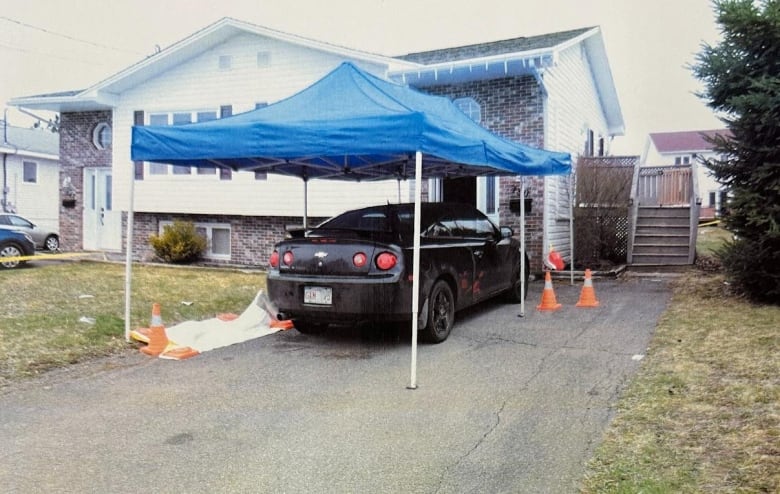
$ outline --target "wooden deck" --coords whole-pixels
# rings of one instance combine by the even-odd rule
[[[699,214],[698,185],[696,181],[695,165],[667,167],[635,167],[631,193],[630,229],[628,253],[629,266],[641,268],[690,265],[694,263]]]

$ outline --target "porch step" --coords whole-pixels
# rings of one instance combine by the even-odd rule
[[[655,252],[651,253],[633,253],[631,266],[640,265],[689,265],[688,261],[689,257],[687,251],[685,254],[663,253],[659,253]]]
[[[678,234],[679,233],[660,233],[652,232],[642,233],[638,232],[635,236],[634,245],[676,245],[689,246],[689,236],[687,232]]]
[[[690,207],[665,207],[643,206],[639,206],[638,211],[638,217],[643,218],[659,217],[670,218],[675,217],[688,219],[690,216]]]
[[[637,225],[636,230],[636,236],[645,235],[666,235],[683,236],[688,237],[690,233],[690,226],[687,225],[683,226],[651,225]]]
[[[638,244],[634,243],[634,258],[638,255],[650,255],[654,254],[665,255],[678,255],[688,257],[689,247],[687,243],[683,245],[655,244]]]

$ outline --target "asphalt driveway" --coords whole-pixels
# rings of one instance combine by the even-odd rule
[[[439,493],[472,492],[554,493],[575,492],[586,463],[610,419],[617,396],[640,365],[655,324],[669,301],[669,289],[663,279],[594,280],[601,308],[575,309],[581,286],[555,281],[555,293],[563,308],[550,314],[536,311],[544,284],[533,282],[525,318],[518,317],[519,306],[490,302],[460,315],[450,338],[440,345],[419,345],[417,390],[406,389],[410,376],[410,345],[405,336],[390,332],[371,337],[359,331],[338,330],[315,336],[289,331],[213,351],[183,362],[147,358],[138,352],[73,368],[3,390],[0,399],[0,480],[4,492],[134,493],[138,492]]]

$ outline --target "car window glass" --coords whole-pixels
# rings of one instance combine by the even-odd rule
[[[32,228],[32,224],[28,221],[20,217],[16,216],[10,216],[9,218],[11,222],[11,224],[15,226],[28,228]]]
[[[385,211],[374,209],[365,209],[363,210],[351,211],[335,217],[321,224],[318,228],[329,229],[350,229],[368,231],[384,232],[390,230],[390,222]]]
[[[476,211],[462,211],[457,221],[458,226],[464,234],[462,236],[476,238],[486,238],[496,236],[496,229],[490,220],[480,214]]]
[[[427,229],[424,235],[430,237],[451,237],[452,233],[449,228],[440,222],[435,222]]]
[[[487,218],[479,218],[475,220],[475,228],[478,236],[483,237],[487,237],[494,236],[496,233],[495,227],[493,225]]]
[[[4,215],[0,215],[0,225],[9,225],[10,223],[8,216]]]

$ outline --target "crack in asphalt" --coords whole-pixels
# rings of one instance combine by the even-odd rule
[[[475,452],[493,432],[497,429],[501,422],[501,414],[506,406],[508,400],[504,400],[495,415],[495,421],[483,434],[481,438],[475,443],[469,451],[464,454],[451,466],[445,469],[440,479],[439,484],[435,492],[440,492],[442,488],[442,484],[447,477],[448,472],[455,469],[465,460]]]
[[[488,429],[476,442],[468,451],[459,458],[450,466],[445,469],[440,477],[439,484],[435,491],[437,493],[441,491],[443,482],[447,477],[449,472],[454,470],[481,447],[481,446],[494,431],[498,428],[501,423],[501,416],[509,400],[505,399],[499,408],[495,413],[495,423],[491,425]],[[547,361],[559,348],[551,348],[551,351],[547,352],[539,362],[536,370],[523,384],[517,392],[525,391],[529,386],[543,371],[546,366]]]
[[[491,335],[484,338],[477,338],[466,336],[460,338],[476,344],[475,349],[479,349],[489,345],[503,343],[507,343],[532,347],[539,347],[538,343],[531,343],[524,341],[495,335]]]

